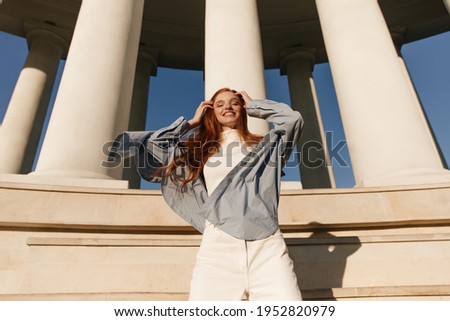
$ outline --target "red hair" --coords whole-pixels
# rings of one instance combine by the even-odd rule
[[[219,150],[222,127],[218,121],[212,109],[207,108],[199,126],[185,139],[180,142],[182,153],[174,159],[171,163],[164,167],[166,175],[170,175],[172,181],[182,181],[182,190],[186,184],[198,178],[202,172],[204,166],[208,159]],[[247,125],[247,116],[245,108],[243,107],[245,103],[243,99],[240,99],[241,111],[241,117],[236,127],[241,138],[248,144],[257,144],[262,138],[262,136],[255,135],[249,132]],[[175,173],[177,167],[187,167],[189,170],[189,177],[177,177]],[[230,92],[237,93],[237,91],[227,88],[222,88],[215,93],[210,100],[214,103],[218,95],[224,92]]]

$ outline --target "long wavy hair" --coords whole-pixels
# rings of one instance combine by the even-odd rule
[[[173,161],[163,168],[165,175],[169,175],[173,182],[177,181],[182,183],[181,190],[188,183],[196,179],[202,174],[203,168],[209,158],[219,150],[220,145],[221,133],[223,129],[221,125],[218,121],[212,109],[207,108],[199,126],[194,129],[186,138],[180,141],[182,153],[176,157]],[[257,144],[263,137],[253,134],[248,130],[247,123],[247,114],[244,105],[245,103],[243,99],[240,99],[241,111],[241,116],[237,124],[236,128],[243,141],[248,144]],[[237,91],[229,88],[222,88],[215,92],[210,100],[214,103],[218,95],[224,92],[230,92],[237,93]],[[189,175],[185,177],[176,176],[176,167],[187,167]]]

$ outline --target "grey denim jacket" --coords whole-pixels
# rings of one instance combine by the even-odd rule
[[[275,233],[278,228],[278,208],[282,169],[300,137],[303,121],[300,113],[291,109],[288,105],[268,100],[254,100],[245,108],[249,116],[266,119],[273,127],[255,147],[249,150],[241,162],[232,169],[209,196],[207,192],[203,178],[199,177],[188,184],[181,191],[181,183],[172,181],[168,176],[153,176],[159,167],[167,164],[182,152],[182,143],[179,139],[192,128],[184,117],[179,118],[169,126],[153,132],[126,132],[117,137],[111,151],[109,160],[136,156],[136,162],[140,176],[149,181],[161,183],[162,195],[169,206],[180,216],[199,231],[203,233],[206,220],[225,232],[236,238],[246,240],[256,240],[263,239]],[[176,176],[188,177],[188,168],[177,167]]]

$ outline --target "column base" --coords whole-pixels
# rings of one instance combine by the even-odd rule
[[[450,171],[445,169],[418,169],[416,170],[407,170],[388,175],[382,175],[375,177],[364,179],[355,185],[355,187],[374,187],[389,186],[412,185],[432,184],[439,183],[450,183]]]
[[[251,133],[258,135],[264,136],[270,129],[269,123],[266,120],[260,119],[253,117],[248,117],[248,128]]]
[[[101,188],[128,189],[128,181],[124,180],[107,179],[91,178],[66,177],[58,176],[30,175],[12,174],[0,174],[0,182],[24,183],[25,184],[49,185],[60,186],[88,187]]]
[[[299,181],[281,181],[281,190],[292,190],[303,189],[302,183]]]

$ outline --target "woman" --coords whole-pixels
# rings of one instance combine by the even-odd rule
[[[188,121],[181,117],[169,126],[143,136],[131,133],[125,134],[125,144],[141,144],[140,154],[148,157],[146,165],[139,168],[141,176],[148,180],[161,183],[163,197],[172,209],[203,234],[202,241],[191,281],[190,300],[241,300],[244,296],[250,300],[302,300],[292,262],[289,257],[286,245],[279,229],[277,212],[279,197],[281,170],[299,138],[303,121],[300,114],[286,105],[267,100],[252,100],[245,91],[237,92],[228,88],[222,88],[216,92],[210,100],[202,102],[197,109],[193,118]],[[268,120],[274,127],[263,137],[251,134],[247,127],[247,115]]]

